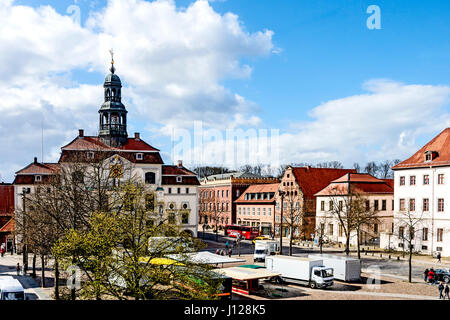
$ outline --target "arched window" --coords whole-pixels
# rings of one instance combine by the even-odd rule
[[[116,91],[114,87],[112,90],[112,100],[115,101],[116,93]]]
[[[155,184],[155,173],[151,172],[147,172],[146,174],[145,172],[145,183],[148,184]]]

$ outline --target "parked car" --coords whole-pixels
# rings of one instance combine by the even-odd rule
[[[258,237],[254,237],[256,238],[252,240],[252,243],[255,244],[255,241],[258,240],[267,240],[271,239],[267,236],[256,236]]]
[[[441,281],[445,283],[450,283],[450,270],[446,269],[436,269],[434,270],[435,276],[435,281]]]

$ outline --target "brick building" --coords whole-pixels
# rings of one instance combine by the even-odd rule
[[[285,170],[280,183],[280,190],[284,193],[283,197],[278,193],[275,195],[276,199],[276,205],[275,209],[276,215],[275,224],[275,230],[276,234],[280,234],[281,210],[281,202],[283,202],[283,235],[286,236],[290,235],[288,223],[294,227],[294,236],[306,239],[311,239],[311,235],[315,233],[316,199],[315,194],[327,186],[332,181],[348,173],[356,173],[355,169],[314,168],[310,167],[294,167],[290,166]],[[302,221],[295,221],[291,222],[287,220],[289,210],[295,211],[301,208],[304,210]]]
[[[216,225],[220,228],[228,224],[233,224],[237,223],[236,209],[236,205],[235,201],[241,196],[250,185],[259,184],[263,184],[278,183],[278,179],[265,177],[249,173],[241,172],[235,172],[223,174],[213,175],[206,177],[200,182],[199,191],[199,223],[212,227]]]

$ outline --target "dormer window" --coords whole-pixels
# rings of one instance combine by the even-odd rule
[[[87,152],[86,155],[88,159],[94,159],[94,152]]]
[[[438,153],[435,151],[426,151],[425,154],[425,162],[429,162],[433,160],[437,157]]]
[[[42,176],[40,175],[36,175],[35,178],[35,182],[42,182]]]
[[[181,176],[177,176],[176,178],[176,182],[179,183],[183,182],[182,181],[182,177]]]
[[[136,156],[136,160],[143,160],[143,153],[137,153]]]

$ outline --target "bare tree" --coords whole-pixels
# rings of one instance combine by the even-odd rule
[[[360,163],[355,162],[353,165],[353,168],[357,171],[355,172],[359,173],[361,172],[361,168],[359,164]]]
[[[367,163],[364,169],[365,173],[369,174],[373,176],[377,176],[377,174],[379,169],[378,165],[374,162],[372,161]]]
[[[403,243],[403,251],[406,242],[408,248],[408,252],[409,256],[408,261],[408,281],[412,283],[412,259],[414,247],[414,243],[419,233],[421,228],[425,227],[425,218],[423,210],[419,212],[411,211],[410,205],[407,209],[399,211],[398,215],[395,219],[396,221],[396,226],[397,230],[393,232]]]

